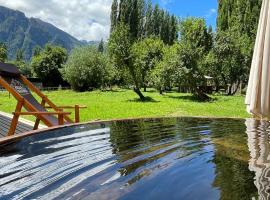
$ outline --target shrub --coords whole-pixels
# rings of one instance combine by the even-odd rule
[[[87,47],[81,47],[77,48],[72,51],[64,68],[62,72],[64,78],[71,86],[75,91],[86,91],[107,86],[110,82],[111,78],[114,73],[112,67],[109,62],[106,56],[95,49],[95,48],[89,46]]]

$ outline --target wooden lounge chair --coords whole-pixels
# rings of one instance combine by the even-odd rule
[[[10,94],[14,96],[17,101],[17,104],[8,134],[7,136],[14,135],[18,121],[19,117],[22,115],[32,115],[36,117],[36,121],[33,128],[34,130],[38,129],[41,120],[46,126],[50,127],[68,124],[74,123],[74,121],[68,116],[72,113],[68,112],[64,112],[63,109],[75,109],[75,123],[78,123],[80,121],[79,114],[80,108],[84,108],[86,107],[77,105],[73,106],[63,106],[59,107],[52,103],[42,92],[23,76],[15,65],[3,63],[0,62],[0,85],[6,89]],[[36,93],[41,99],[41,104],[34,97],[31,92]],[[25,108],[26,112],[22,112],[22,108]],[[53,110],[52,112],[47,110],[48,108]]]

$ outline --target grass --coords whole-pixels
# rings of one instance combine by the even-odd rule
[[[167,93],[164,95],[160,95],[156,92],[152,90],[144,94],[148,97],[149,101],[145,102],[140,102],[134,92],[130,90],[114,90],[116,91],[103,92],[99,91],[79,93],[71,91],[62,91],[44,92],[56,105],[74,105],[76,104],[85,105],[89,108],[81,110],[81,121],[87,121],[101,119],[137,118],[140,117],[187,116],[216,117],[223,117],[242,118],[251,117],[245,112],[244,97],[242,96],[224,96],[218,95],[212,96],[215,100],[211,102],[199,102],[192,98],[191,94]],[[11,95],[10,99],[8,92],[0,92],[0,110],[6,112],[10,113],[14,111],[16,104],[16,102]]]

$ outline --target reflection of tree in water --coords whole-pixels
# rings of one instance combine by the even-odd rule
[[[205,120],[178,118],[166,118],[162,119],[153,119],[130,121],[112,123],[111,128],[111,142],[113,146],[113,152],[118,155],[119,162],[123,164],[123,166],[119,172],[123,175],[128,175],[132,173],[136,173],[140,169],[139,173],[129,180],[132,183],[137,181],[143,177],[149,175],[158,168],[162,168],[157,161],[175,152],[179,152],[179,158],[188,156],[193,153],[201,151],[205,145],[205,135],[200,135],[200,130],[205,128],[200,124],[206,124]]]
[[[265,200],[270,199],[270,142],[269,135],[270,131],[269,126],[270,128],[270,123],[265,121],[258,121],[251,119],[250,119],[246,121],[248,138],[249,152],[250,150],[251,158],[249,164],[249,166],[250,170],[255,172],[255,184],[258,189],[259,199],[261,200]]]
[[[216,165],[216,177],[213,186],[219,188],[221,197],[219,199],[228,200],[250,199],[257,196],[257,189],[253,183],[254,173],[250,172],[248,168],[248,164],[249,154],[247,144],[247,140],[245,132],[246,130],[244,124],[239,123],[239,121],[231,120],[223,124],[220,122],[213,122],[211,125],[211,129],[213,133],[213,142],[215,146],[215,155],[213,161]]]

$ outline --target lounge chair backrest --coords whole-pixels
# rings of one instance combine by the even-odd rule
[[[5,81],[9,83],[12,88],[16,91],[26,100],[33,106],[35,107],[37,111],[42,112],[48,112],[34,97],[31,92],[28,88],[23,82],[20,77],[3,77]],[[54,126],[58,125],[58,120],[55,116],[49,115],[44,115],[43,117],[45,118]],[[26,106],[26,110],[30,112],[33,110],[29,110]]]
[[[28,87],[25,82],[25,77],[23,77],[18,69],[15,65],[3,63],[0,62],[0,78],[7,83],[9,88],[12,89],[13,95],[20,96],[32,106],[27,106],[23,105],[24,108],[29,112],[49,112],[43,107],[46,105],[41,105],[34,97],[31,92],[30,89],[32,90],[33,86],[29,89]],[[41,119],[47,126],[55,126],[59,125],[59,123],[58,118],[52,115],[43,115],[42,114]],[[65,116],[64,115],[65,120],[64,124],[68,124],[72,121],[69,117]],[[34,88],[37,91],[44,97],[46,97],[36,88]],[[59,111],[60,110],[56,110],[56,106],[53,106],[55,111]],[[31,85],[29,81],[26,82]],[[49,101],[48,98],[47,101]]]

